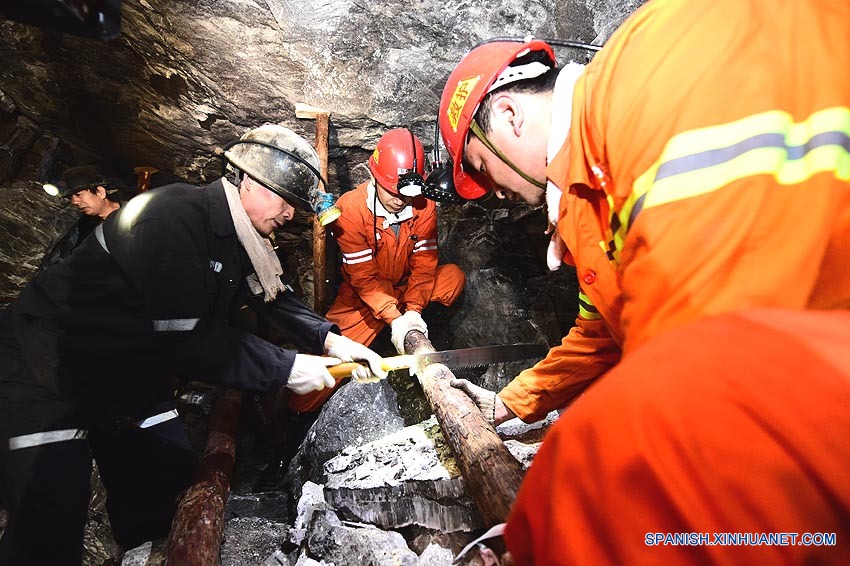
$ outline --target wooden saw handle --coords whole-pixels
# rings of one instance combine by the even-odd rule
[[[415,362],[416,356],[410,355],[398,355],[400,356],[386,357],[382,359],[382,368],[386,371],[392,371],[401,369],[410,368]],[[355,369],[366,365],[365,363],[351,362],[346,362],[332,366],[328,366],[328,370],[334,379],[338,379],[350,376]]]

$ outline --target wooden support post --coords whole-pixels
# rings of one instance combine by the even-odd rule
[[[320,223],[318,217],[314,215],[313,223],[314,298],[314,311],[320,314],[324,314],[328,307],[328,286],[326,236],[325,228]],[[315,119],[315,148],[319,157],[320,171],[324,179],[328,179],[328,155],[329,111],[300,103],[296,105],[296,118]],[[327,191],[327,187],[320,186],[320,190]]]
[[[159,172],[159,170],[151,166],[141,166],[134,168],[134,172],[138,175],[136,193],[141,194],[150,188],[152,174]]]
[[[193,483],[185,492],[178,506],[167,542],[165,563],[170,565],[193,566],[218,566],[220,559],[220,548],[224,526],[224,508],[229,495],[231,476],[235,459],[235,449],[241,400],[241,392],[227,391],[217,402],[210,416],[207,444]]]
[[[418,377],[420,383],[441,427],[443,433],[457,460],[468,490],[486,527],[506,521],[524,474],[521,464],[512,456],[492,426],[487,423],[472,400],[461,390],[451,387],[450,382],[455,376],[445,365],[431,363]],[[405,353],[418,354],[435,351],[429,340],[419,331],[411,331],[405,339]]]

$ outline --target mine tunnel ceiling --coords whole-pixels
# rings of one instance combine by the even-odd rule
[[[331,178],[343,185],[362,179],[351,171],[388,127],[410,124],[428,146],[433,145],[433,121],[445,78],[464,52],[480,40],[497,36],[530,34],[591,42],[603,39],[611,26],[641,2],[616,0],[530,1],[387,1],[368,3],[275,0],[236,2],[217,0],[190,2],[131,0],[120,3],[120,35],[106,41],[50,30],[47,12],[36,25],[0,20],[0,52],[4,59],[1,91],[3,119],[7,122],[20,115],[62,141],[59,158],[74,162],[97,160],[126,172],[139,165],[151,165],[195,182],[216,177],[221,166],[210,151],[262,122],[280,122],[312,139],[313,124],[294,118],[294,104],[304,102],[331,110]],[[562,50],[561,59],[586,57],[585,53]],[[29,4],[61,4],[56,0],[40,0]]]
[[[119,7],[120,24],[109,41],[62,31],[48,17],[57,6],[91,4],[90,0],[33,0],[0,4],[0,223],[0,302],[11,300],[34,274],[44,255],[74,224],[79,214],[60,199],[49,197],[39,187],[73,165],[94,164],[132,189],[136,182],[135,167],[150,166],[159,169],[152,186],[180,178],[199,185],[219,177],[223,165],[213,152],[253,127],[269,122],[284,124],[313,142],[315,122],[295,117],[295,105],[304,102],[330,111],[328,188],[338,195],[369,177],[365,162],[379,137],[389,128],[410,125],[430,153],[434,143],[434,123],[440,95],[450,70],[473,45],[494,37],[531,35],[602,44],[627,15],[643,2],[637,0],[434,0],[357,3],[347,0],[208,0],[176,2],[169,0],[103,0]],[[583,50],[560,48],[555,51],[560,61],[586,61],[589,55]],[[30,7],[31,19],[11,17],[8,7]],[[283,237],[299,242],[306,226],[293,225]]]

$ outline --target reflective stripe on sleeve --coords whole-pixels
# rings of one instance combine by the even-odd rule
[[[148,428],[178,417],[178,412],[175,408],[174,409],[155,415],[134,423],[138,428]]]
[[[438,248],[436,239],[427,239],[418,241],[415,245],[414,244],[413,253],[432,250],[437,250]]]
[[[8,443],[10,451],[73,440],[82,440],[87,437],[88,431],[83,429],[63,429],[23,435],[9,438]]]
[[[578,300],[579,308],[579,316],[586,320],[597,320],[601,319],[598,309],[593,305],[589,297],[579,290],[579,302]]]
[[[201,318],[192,318],[188,319],[177,319],[153,320],[154,330],[158,332],[177,331],[190,331],[194,329],[200,319]]]
[[[368,261],[372,260],[373,258],[371,249],[366,249],[355,252],[347,253],[342,253],[342,259],[343,263],[351,265]]]
[[[659,159],[635,180],[628,198],[611,217],[614,246],[618,251],[622,249],[627,232],[642,210],[714,192],[736,181],[759,175],[771,175],[779,186],[797,185],[820,173],[831,173],[837,180],[850,181],[850,107],[832,107],[815,112],[801,122],[796,122],[788,111],[775,110],[749,116],[733,122],[679,133],[670,139]],[[609,195],[609,205],[613,203]]]
[[[347,253],[342,253],[343,257],[347,258],[352,259],[372,254],[372,249],[368,248],[363,250]]]

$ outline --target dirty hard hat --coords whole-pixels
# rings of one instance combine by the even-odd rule
[[[392,193],[399,193],[399,176],[414,174],[420,176],[424,173],[425,159],[424,150],[421,142],[408,128],[397,128],[387,132],[381,137],[368,161],[369,170],[381,186]],[[405,196],[416,196],[416,194],[405,194]]]
[[[311,195],[317,190],[319,179],[319,159],[315,150],[307,141],[291,130],[276,124],[265,124],[246,133],[238,140],[225,147],[224,156],[231,167],[243,172],[281,197],[309,212],[314,212],[311,203]]]
[[[474,199],[482,197],[488,192],[489,183],[480,173],[464,170],[463,155],[472,120],[481,102],[489,92],[513,82],[534,78],[556,66],[553,49],[544,41],[532,39],[528,41],[495,41],[483,44],[470,51],[458,64],[449,76],[441,97],[439,112],[439,126],[442,137],[452,163],[455,188],[458,194],[465,199]],[[531,59],[530,63],[519,63]]]
[[[89,165],[68,168],[63,173],[58,183],[59,195],[64,198],[68,198],[83,190],[92,189],[102,185],[109,195],[115,190],[112,184],[96,167]]]

